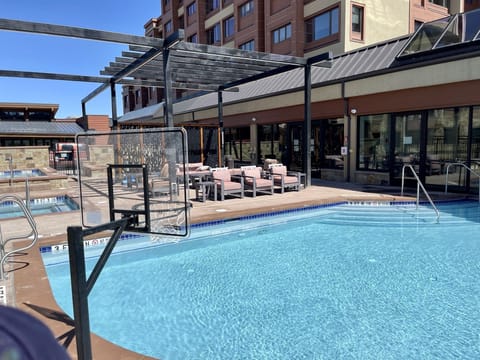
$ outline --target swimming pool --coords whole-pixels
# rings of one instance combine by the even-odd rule
[[[35,177],[42,176],[46,176],[46,174],[39,169],[31,169],[27,170],[22,170],[4,171],[0,171],[0,179],[5,179],[16,178]]]
[[[479,337],[480,331],[480,243],[478,237],[480,226],[480,208],[477,202],[441,204],[440,224],[435,224],[435,213],[423,205],[417,212],[412,205],[390,206],[363,204],[343,205],[243,221],[233,221],[220,225],[192,229],[192,239],[173,244],[157,244],[144,237],[134,237],[119,242],[117,251],[100,277],[89,298],[92,331],[118,344],[138,352],[163,359],[423,359],[472,359],[480,357]],[[71,315],[69,273],[65,251],[44,253],[48,274],[57,302]],[[91,245],[86,252],[94,257],[101,249]]]
[[[38,215],[78,210],[79,206],[73,199],[68,196],[63,195],[54,197],[31,199],[30,202],[30,208],[33,216]],[[0,204],[0,219],[4,219],[24,216],[23,211],[19,207],[19,206],[11,201],[6,201]]]

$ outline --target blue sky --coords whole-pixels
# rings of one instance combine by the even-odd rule
[[[0,70],[11,70],[47,72],[100,76],[99,72],[127,48],[123,45],[77,39],[7,31],[1,30],[0,35]],[[160,0],[143,0],[136,2],[125,2],[113,0],[86,0],[82,1],[62,0],[16,0],[2,2],[0,18],[29,21],[94,29],[136,35],[144,35],[144,25],[149,19],[160,16]],[[100,84],[47,80],[0,77],[0,102],[41,103],[51,103],[60,105],[56,118],[76,117],[81,115],[81,100],[97,88]],[[108,90],[87,103],[87,114],[102,114],[111,115],[110,91]],[[122,113],[121,96],[121,87],[117,85],[117,110],[119,117]]]

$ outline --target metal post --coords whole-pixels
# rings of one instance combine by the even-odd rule
[[[310,148],[311,130],[311,66],[309,63],[304,66],[304,115],[303,138],[303,171],[306,177],[305,184],[306,187],[311,185],[311,152]]]
[[[117,128],[118,124],[118,120],[116,99],[116,95],[115,82],[111,80],[110,84],[111,96],[112,117],[112,128],[115,129]]]
[[[72,297],[74,313],[74,320],[78,359],[81,360],[92,360],[92,355],[90,333],[88,302],[88,293],[86,275],[82,228],[78,226],[69,226],[67,230],[69,251],[70,269],[72,288]]]
[[[223,95],[221,90],[219,90],[218,93],[218,117],[219,123],[220,139],[219,160],[219,167],[222,167],[223,161],[224,151],[224,128],[223,130],[224,125],[223,120]]]
[[[170,52],[168,48],[163,48],[163,62],[164,84],[164,103],[165,101],[164,110],[165,108],[164,115],[164,121],[166,127],[173,127],[173,117],[172,80],[170,68],[169,56],[169,52]]]

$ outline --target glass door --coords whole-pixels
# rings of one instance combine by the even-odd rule
[[[470,166],[475,172],[480,174],[480,105],[472,108],[472,120],[471,143],[471,161]],[[470,192],[474,194],[479,194],[479,177],[472,174],[470,178]]]
[[[289,125],[289,129],[290,139],[289,139],[290,146],[288,150],[289,156],[289,170],[296,171],[303,171],[303,161],[302,157],[303,153],[302,148],[303,133],[303,129],[302,125]]]
[[[394,165],[392,168],[392,183],[401,184],[402,170],[403,166],[410,165],[418,176],[420,176],[420,163],[422,124],[422,114],[419,113],[412,114],[396,115],[394,118],[395,130]],[[411,169],[405,168],[405,177],[412,177]]]
[[[462,166],[452,165],[456,163],[463,163],[467,164],[468,158],[468,140],[469,108],[465,107],[463,108],[457,108],[437,109],[429,111],[428,118],[426,156],[426,167],[425,184],[433,186],[444,187],[446,179],[445,176],[447,168],[449,173],[449,187],[455,188],[463,190],[466,189],[468,175]]]

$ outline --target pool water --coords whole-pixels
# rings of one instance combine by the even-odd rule
[[[60,212],[66,212],[80,209],[79,206],[74,200],[67,196],[56,196],[56,197],[32,199],[30,201],[30,209],[33,216]],[[24,216],[23,212],[18,205],[11,201],[6,201],[0,204],[0,219],[4,219]]]
[[[39,176],[43,176],[47,175],[40,170],[38,169],[31,169],[29,170],[21,170],[5,171],[0,171],[0,179],[5,179],[16,178],[35,177]]]
[[[440,206],[440,224],[436,223],[434,210],[425,206],[416,211],[412,205],[395,206],[343,205],[248,221],[234,221],[223,225],[194,229],[190,240],[168,245],[158,245],[143,238],[121,241],[89,297],[90,315],[92,331],[120,345],[141,353],[163,359],[476,359],[480,358],[480,253],[480,208],[478,203],[465,202],[460,205],[451,203]],[[43,254],[48,274],[57,302],[72,315],[69,273],[65,252]],[[100,250],[91,248],[92,256]],[[93,258],[87,264],[93,268]]]

